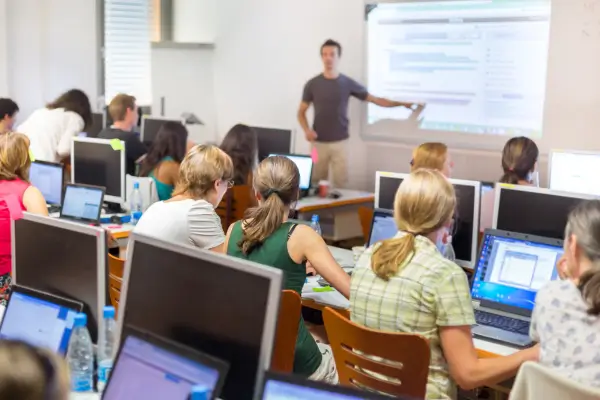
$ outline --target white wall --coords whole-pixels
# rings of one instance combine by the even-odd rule
[[[7,97],[9,94],[8,82],[7,59],[7,17],[6,0],[0,0],[0,97]]]
[[[216,35],[216,18],[217,0],[173,0],[173,41],[177,42],[200,43],[213,43]]]

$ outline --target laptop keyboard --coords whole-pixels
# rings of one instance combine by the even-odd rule
[[[475,310],[475,319],[478,324],[483,325],[495,327],[503,330],[521,334],[528,335],[529,331],[530,323],[527,321],[490,313],[485,312],[477,310]]]
[[[60,212],[61,208],[61,206],[59,205],[48,205],[48,213],[51,214]]]

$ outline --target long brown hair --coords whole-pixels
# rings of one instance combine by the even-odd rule
[[[402,237],[385,240],[374,250],[371,262],[371,266],[376,275],[380,278],[387,281],[391,277],[397,274],[401,268],[409,262],[415,251],[415,236],[425,236],[438,230],[451,221],[456,204],[455,192],[453,186],[439,171],[428,169],[420,169],[411,173],[401,184],[396,194],[394,206],[394,217],[399,230],[406,233]]]
[[[265,158],[259,165],[253,180],[253,189],[262,196],[262,200],[257,207],[248,210],[244,223],[243,236],[238,245],[246,256],[259,246],[283,224],[285,209],[298,200],[300,175],[296,164],[287,157],[279,156]]]
[[[514,137],[507,141],[503,150],[502,161],[503,175],[500,180],[501,183],[516,184],[520,181],[524,181],[528,179],[529,174],[534,168],[539,156],[539,150],[534,141],[526,137]]]
[[[596,316],[600,315],[600,200],[589,200],[581,202],[570,214],[565,232],[565,240],[575,237],[577,246],[580,248],[584,256],[590,260],[593,265],[592,269],[583,274],[579,280],[579,288],[585,301],[589,305],[588,314]]]
[[[78,89],[72,89],[62,94],[56,99],[47,105],[46,108],[51,109],[55,109],[62,108],[66,111],[70,111],[79,115],[84,120],[84,133],[92,125],[92,114],[90,102],[88,96],[82,91]]]
[[[29,171],[31,164],[31,160],[29,156],[29,140],[26,135],[20,133],[10,132],[0,134],[0,180],[11,180],[20,179],[24,181],[29,181]]]
[[[444,165],[447,159],[448,153],[448,149],[445,144],[437,142],[432,142],[428,143],[424,143],[419,146],[413,151],[411,163],[411,172],[421,168],[432,169],[440,171],[444,171]]]
[[[256,165],[258,158],[258,141],[256,132],[252,127],[240,124],[236,124],[226,135],[221,143],[220,148],[231,157],[234,167],[234,179],[236,183],[242,185],[247,184],[248,177]]]

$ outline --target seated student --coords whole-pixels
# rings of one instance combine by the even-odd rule
[[[0,134],[5,133],[12,131],[13,127],[19,108],[17,104],[12,100],[8,98],[0,98]]]
[[[229,228],[225,245],[228,255],[253,261],[282,270],[285,278],[284,289],[293,290],[300,294],[306,278],[306,262],[308,261],[320,275],[345,296],[349,296],[350,278],[335,261],[323,239],[308,226],[294,224],[287,221],[291,206],[298,200],[300,179],[299,172],[294,162],[285,157],[280,156],[266,158],[259,165],[254,176],[253,184],[259,206],[250,210],[246,219],[235,223]],[[294,364],[294,373],[317,380],[333,383],[338,383],[337,371],[330,347],[316,342],[307,330],[303,320],[300,320]]]
[[[136,173],[136,163],[139,163],[148,150],[140,140],[137,134],[132,131],[136,125],[138,120],[138,110],[135,97],[124,94],[119,94],[110,101],[108,111],[113,121],[113,125],[103,130],[99,133],[98,138],[105,139],[118,139],[125,142],[126,164],[126,174],[134,176]]]
[[[69,400],[70,385],[68,371],[65,361],[49,351],[19,341],[7,340],[1,340],[0,345],[0,400],[15,400],[19,399],[36,400]]]
[[[366,250],[359,260],[351,278],[350,308],[352,321],[373,329],[422,335],[430,342],[431,354],[426,399],[456,399],[455,381],[465,390],[501,381],[515,375],[521,364],[529,360],[538,360],[538,347],[517,352],[510,356],[491,359],[478,359],[471,333],[471,327],[475,321],[467,277],[461,268],[444,258],[436,246],[448,228],[456,205],[454,188],[440,172],[432,170],[422,169],[413,172],[400,186],[396,195],[394,214],[399,231],[395,237],[377,244]]]
[[[89,99],[83,91],[77,89],[73,89],[66,92],[45,107],[34,112],[17,128],[17,132],[22,132],[29,138],[31,151],[37,160],[52,162],[60,162],[70,155],[72,138],[85,131],[92,123],[92,113]]]
[[[539,150],[535,142],[526,137],[514,137],[507,141],[504,147],[502,157],[502,164],[503,174],[499,181],[501,183],[520,185],[539,185],[536,169],[539,155]],[[480,231],[493,227],[493,213],[495,202],[495,190],[490,190],[485,193],[481,200]]]
[[[215,210],[228,188],[232,187],[233,166],[230,158],[216,146],[197,145],[185,157],[179,168],[179,177],[172,198],[166,201],[157,202],[148,208],[135,227],[134,232],[182,244],[190,244],[203,249],[208,249],[218,252],[223,252],[225,238],[220,219]]]
[[[234,167],[234,180],[237,185],[248,185],[252,186],[252,173],[258,163],[258,146],[257,135],[254,129],[246,125],[238,124],[233,127],[226,135],[221,143],[220,148],[231,157]]]
[[[449,155],[447,146],[442,143],[433,142],[421,144],[413,152],[411,163],[411,172],[421,168],[432,169],[442,172],[446,177],[450,178],[454,164]]]
[[[29,141],[25,135],[19,133],[9,132],[0,135],[0,305],[5,305],[6,299],[4,295],[11,282],[12,259],[11,234],[11,220],[17,217],[23,211],[44,215],[49,215],[46,202],[40,190],[30,185],[28,178],[31,161],[29,155]]]
[[[146,156],[143,160],[140,167],[140,176],[153,178],[156,185],[159,200],[163,201],[170,199],[179,175],[179,167],[187,152],[187,144],[188,132],[184,125],[178,122],[168,121],[161,126]]]
[[[565,253],[558,267],[561,275],[565,280],[551,281],[537,293],[531,326],[531,338],[541,344],[540,362],[547,367],[556,369],[560,373],[583,384],[600,387],[600,200],[583,201],[569,215],[564,241]]]

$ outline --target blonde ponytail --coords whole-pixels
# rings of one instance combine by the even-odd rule
[[[415,248],[415,236],[412,234],[407,234],[399,238],[394,238],[383,241],[380,246],[374,250],[372,258],[372,269],[378,277],[386,281],[393,276],[397,274],[399,268],[407,259],[410,260],[414,254]]]

